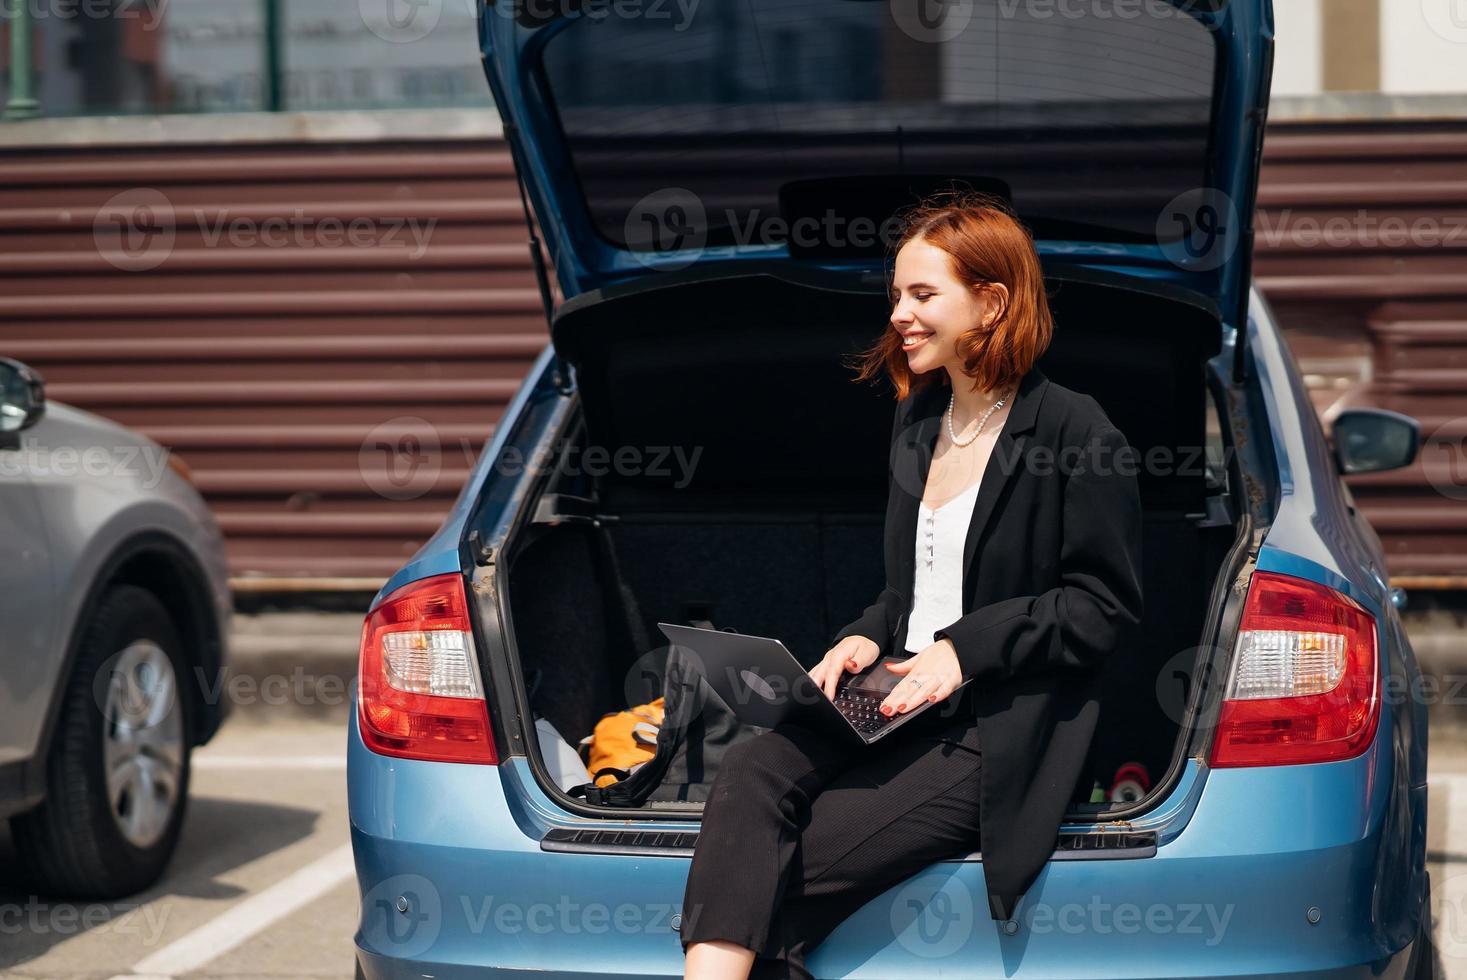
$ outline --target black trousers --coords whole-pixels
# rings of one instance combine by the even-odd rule
[[[873,746],[852,748],[802,726],[786,722],[728,749],[710,790],[683,899],[680,943],[726,939],[756,952],[751,978],[812,978],[803,961],[810,950],[869,900],[935,862],[979,849],[979,748],[972,719],[936,726],[919,717]]]

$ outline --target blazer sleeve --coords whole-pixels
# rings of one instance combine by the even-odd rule
[[[901,613],[899,606],[901,600],[894,590],[888,585],[882,591],[875,602],[866,608],[858,619],[837,633],[830,645],[833,646],[850,635],[861,635],[873,640],[884,653],[891,638],[891,632]]]
[[[946,638],[953,644],[964,678],[995,682],[1026,674],[1099,665],[1117,646],[1125,629],[1140,622],[1143,607],[1140,574],[1141,509],[1135,473],[1117,466],[1118,454],[1128,445],[1120,431],[1105,421],[1093,427],[1082,445],[1101,447],[1109,452],[1082,455],[1083,462],[1064,478],[1060,585],[1037,595],[1019,596],[986,605],[935,631],[935,638]]]
[[[857,619],[838,632],[830,643],[831,648],[849,635],[862,635],[874,641],[885,652],[896,622],[904,611],[901,597],[890,585],[892,569],[885,568],[887,583],[873,604],[867,607]],[[902,423],[910,403],[910,398],[897,403],[894,415],[888,454],[889,465],[898,435],[902,430]],[[893,473],[889,490],[889,497],[899,491]]]

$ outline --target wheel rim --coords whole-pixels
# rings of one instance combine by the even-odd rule
[[[162,837],[177,806],[183,763],[182,719],[178,707],[176,675],[167,653],[151,640],[135,640],[112,658],[112,672],[108,683],[104,716],[104,761],[108,799],[113,818],[124,837],[137,848],[149,848]]]

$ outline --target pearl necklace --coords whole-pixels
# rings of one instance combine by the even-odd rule
[[[1000,399],[984,413],[979,422],[977,430],[966,442],[960,442],[954,432],[952,419],[955,400],[955,390],[950,396],[950,400],[946,415],[947,427],[951,441],[957,447],[962,448],[972,444],[982,432],[984,425],[993,412],[1002,406],[1007,399],[1007,395]]]

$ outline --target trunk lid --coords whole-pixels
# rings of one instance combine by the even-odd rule
[[[952,181],[1006,196],[1033,232],[1043,257],[1181,287],[1209,302],[1224,325],[1236,326],[1246,309],[1253,210],[1272,59],[1272,0],[960,0],[935,6],[863,0],[754,0],[738,4],[674,0],[536,5],[492,0],[481,7],[480,38],[489,82],[566,298],[674,270],[769,261],[869,275],[886,257],[881,222],[897,207]]]

